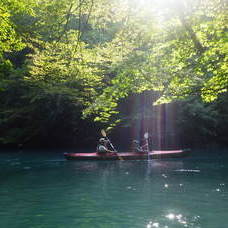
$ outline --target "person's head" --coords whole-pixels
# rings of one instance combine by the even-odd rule
[[[100,144],[106,144],[107,142],[108,141],[104,138],[100,138],[99,141]]]

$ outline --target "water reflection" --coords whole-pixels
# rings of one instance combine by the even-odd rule
[[[124,194],[127,192],[135,191],[135,194],[139,194],[139,198],[154,197],[151,195],[154,191],[158,194],[165,189],[169,188],[175,177],[167,174],[170,173],[174,170],[183,168],[183,161],[163,161],[155,160],[149,162],[145,161],[141,161],[109,162],[102,161],[94,162],[71,162],[68,168],[72,169],[70,173],[74,175],[78,180],[77,184],[83,183],[85,177],[87,182],[91,183],[90,184],[90,189],[94,187],[95,189],[99,187],[101,188],[98,192],[102,191],[104,197],[110,197],[110,194],[114,194],[118,191],[124,191],[120,194]],[[178,183],[179,187],[183,185],[183,184]],[[118,186],[115,184],[118,182]],[[79,186],[75,186],[76,189]]]
[[[59,228],[82,227],[88,228],[92,227],[123,228],[155,228],[181,228],[185,227],[194,228],[221,228],[226,223],[228,203],[228,178],[225,161],[222,169],[220,163],[214,169],[215,163],[205,164],[179,159],[143,161],[87,161],[81,162],[59,161],[53,158],[45,160],[16,160],[3,163],[4,169],[1,165],[0,212],[1,227],[7,228],[20,227],[29,227],[38,228],[42,227]],[[13,165],[7,165],[14,162],[19,162]]]
[[[148,225],[147,223],[147,226],[145,227],[150,228],[154,227],[158,228],[159,227],[159,223],[155,222],[153,223],[151,220]]]
[[[170,214],[160,216],[160,218],[153,221],[151,220],[146,226],[146,228],[177,228],[182,227],[197,228],[201,228],[200,223],[200,216],[197,215],[192,217],[187,218],[187,217],[180,214],[168,213]]]
[[[195,173],[193,172],[197,173],[200,173],[200,170],[196,169],[195,170],[189,169],[179,169],[174,171],[179,172],[188,172],[192,173],[190,172]]]

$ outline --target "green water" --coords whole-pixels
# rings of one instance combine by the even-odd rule
[[[0,228],[131,228],[179,228],[183,227],[200,228],[224,228],[228,227],[227,221],[228,217],[228,156],[215,153],[194,155],[186,159],[155,160],[150,162],[144,161],[93,161],[89,162],[65,161],[61,153],[44,153],[40,154],[34,153],[2,153],[0,157]]]

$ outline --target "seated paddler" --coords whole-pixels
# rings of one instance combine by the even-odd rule
[[[133,150],[132,148],[133,152],[144,152],[143,148],[142,147],[141,145],[140,147],[140,142],[137,140],[133,140]]]
[[[100,138],[99,141],[99,143],[97,147],[97,153],[102,154],[112,153],[115,152],[108,149],[108,145],[109,141],[104,138]]]

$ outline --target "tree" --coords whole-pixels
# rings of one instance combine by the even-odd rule
[[[1,108],[0,106],[1,126],[5,133],[1,135],[1,142],[13,142],[28,141],[31,137],[44,134],[60,123],[62,116],[70,116],[66,125],[76,129],[82,122],[75,120],[83,118],[90,122],[91,118],[105,126],[114,126],[125,118],[120,106],[123,101],[127,101],[129,96],[150,93],[156,94],[156,100],[151,100],[155,105],[195,96],[196,101],[195,106],[202,110],[207,110],[208,106],[198,101],[198,97],[202,98],[203,102],[215,102],[227,92],[228,83],[227,72],[227,28],[226,1],[221,0],[191,1],[179,1],[169,0],[155,1],[105,0],[94,1],[90,0],[38,0],[2,0],[0,4],[0,77]],[[68,115],[65,109],[72,109]]]
[[[148,90],[160,91],[161,96],[155,104],[169,102],[176,99],[184,98],[191,95],[201,96],[204,101],[211,102],[217,98],[219,94],[227,92],[227,51],[226,38],[227,34],[226,27],[226,21],[227,17],[225,7],[226,1],[215,1],[209,0],[204,2],[196,1],[192,5],[186,1],[182,4],[172,2],[164,9],[159,11],[162,16],[159,21],[160,25],[149,30],[144,27],[137,33],[137,26],[129,30],[124,27],[121,34],[122,42],[133,46],[130,50],[119,62],[118,67],[114,59],[121,54],[120,50],[112,59],[112,69],[115,73],[115,77],[111,81],[111,86],[105,89],[103,94],[97,100],[95,104],[95,112],[100,113],[108,107],[112,110],[116,108],[118,100],[127,96],[131,93],[139,93]],[[104,101],[106,97],[106,105],[99,106],[99,100]],[[142,35],[141,39],[135,34]],[[112,112],[108,109],[109,117]],[[111,45],[115,42],[114,38],[111,42]],[[125,45],[124,52],[128,50]],[[135,20],[131,23],[136,25]],[[154,19],[157,17],[155,12]],[[131,41],[135,38],[135,42]],[[154,6],[150,5],[151,9]],[[140,24],[143,24],[141,19]],[[130,36],[127,34],[134,34]]]

